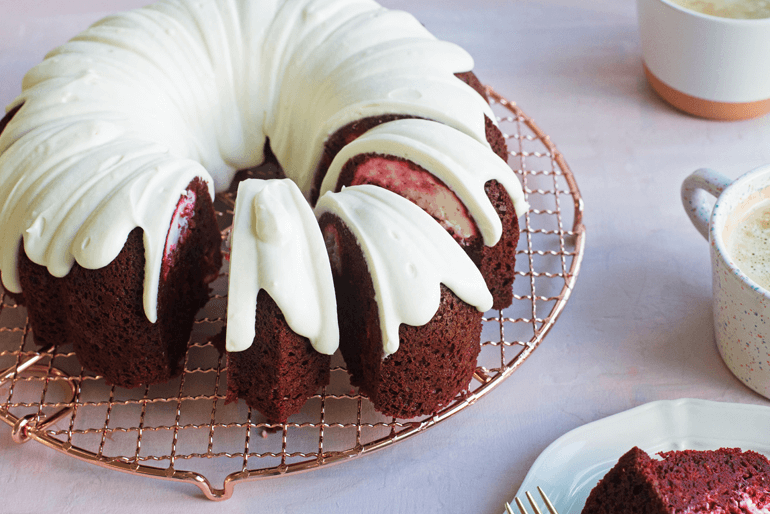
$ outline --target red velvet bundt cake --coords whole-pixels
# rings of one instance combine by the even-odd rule
[[[770,512],[770,461],[759,453],[732,448],[724,448],[714,451],[700,451],[690,450],[663,452],[659,453],[660,459],[652,458],[637,446],[624,455],[591,492],[583,510],[583,514],[621,514],[728,513],[765,514]]]
[[[394,391],[387,366],[402,358],[390,354],[394,336],[376,333],[386,318],[371,319],[383,276],[357,294],[368,310],[364,326],[350,327],[353,314],[337,315],[335,300],[349,314],[355,304],[333,287],[374,268],[355,248],[367,230],[382,236],[382,229],[346,219],[327,207],[377,195],[335,193],[325,203],[327,243],[350,263],[336,269],[333,279],[319,227],[308,204],[298,205],[300,195],[314,203],[320,192],[364,183],[387,189],[437,226],[480,269],[498,309],[510,305],[518,218],[527,209],[519,183],[504,161],[508,153],[468,54],[456,45],[437,40],[410,14],[384,9],[371,0],[163,0],[147,7],[107,17],[52,52],[25,76],[20,96],[10,104],[0,127],[0,274],[4,287],[26,304],[37,344],[72,344],[84,367],[125,388],[164,381],[178,371],[195,313],[204,302],[221,262],[219,235],[211,203],[216,191],[227,191],[237,172],[274,158],[293,185],[247,186],[236,208],[246,215],[234,235],[227,333],[230,399],[241,397],[272,420],[282,421],[329,380],[329,358],[341,340],[354,379],[384,412],[400,416],[434,411],[467,385],[478,348],[480,310],[489,305],[470,302],[445,282],[431,294],[445,299],[432,318],[402,326],[403,366],[415,371],[426,359],[439,340],[452,341],[434,365],[446,376],[400,398],[385,399],[383,388]],[[280,276],[299,278],[298,267],[312,268],[317,291],[274,286],[261,249],[258,262],[245,262],[236,254],[263,243],[293,256],[305,244],[304,258]],[[362,331],[373,337],[365,357],[355,356],[353,337]],[[283,216],[301,220],[302,233],[292,233]],[[315,299],[293,306],[289,295]],[[449,330],[453,322],[468,326],[467,330]],[[416,397],[435,396],[432,406]],[[323,180],[330,168],[339,178]]]

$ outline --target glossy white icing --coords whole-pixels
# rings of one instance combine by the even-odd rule
[[[246,180],[239,185],[231,235],[230,276],[228,295],[226,346],[227,351],[243,351],[251,345],[255,335],[255,316],[258,292],[263,289],[270,295],[282,312],[290,328],[296,333],[308,338],[317,351],[330,355],[337,349],[339,336],[334,286],[325,245],[316,219],[311,208],[297,186],[289,179],[277,180]]]
[[[415,119],[402,119],[378,125],[343,148],[334,159],[322,183],[321,194],[335,189],[343,166],[356,155],[371,153],[404,158],[419,165],[438,178],[453,191],[468,209],[477,225],[487,246],[493,246],[499,241],[503,229],[501,221],[485,192],[484,185],[487,181],[494,179],[504,186],[514,205],[518,217],[529,209],[520,182],[507,164],[494,153],[486,150],[479,142],[454,128],[427,120]]]
[[[316,216],[320,218],[325,212],[339,217],[355,237],[364,255],[372,280],[379,312],[384,355],[395,353],[399,345],[399,326],[403,323],[414,326],[421,326],[429,322],[437,312],[440,302],[440,284],[444,284],[462,300],[483,312],[492,307],[492,297],[480,272],[468,256],[447,232],[420,208],[397,194],[374,185],[362,185],[345,188],[339,193],[328,192],[321,197],[315,209]]]
[[[91,269],[106,266],[117,255],[132,228],[143,228],[146,256],[144,309],[149,321],[156,321],[158,279],[165,239],[176,205],[191,179],[199,176],[210,184],[210,193],[227,188],[236,170],[261,163],[266,137],[287,174],[307,196],[325,139],[343,125],[367,116],[398,112],[442,121],[486,145],[483,113],[494,119],[488,104],[453,74],[473,69],[472,57],[456,45],[436,40],[417,20],[404,12],[390,11],[369,0],[163,0],[148,7],[107,17],[52,52],[23,78],[22,92],[7,109],[24,104],[0,137],[0,241],[0,271],[5,288],[20,292],[16,266],[18,244],[23,244],[28,256],[56,276],[66,275],[74,262]]]

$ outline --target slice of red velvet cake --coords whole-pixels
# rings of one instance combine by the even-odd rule
[[[698,451],[692,450],[661,452],[658,459],[651,457],[637,446],[624,455],[591,492],[582,513],[587,514],[653,514],[738,513],[765,514],[770,513],[770,461],[759,453],[732,448],[724,448],[714,451]]]
[[[277,180],[245,180],[239,185],[231,235],[230,270],[232,278],[229,283],[226,346],[228,353],[228,402],[242,397],[248,405],[260,411],[271,422],[285,422],[290,415],[299,412],[307,399],[329,383],[331,356],[338,347],[339,336],[334,285],[323,238],[314,214],[298,187],[289,179]]]
[[[300,411],[307,399],[329,383],[331,357],[315,350],[308,339],[292,331],[279,307],[265,290],[260,290],[256,302],[255,335],[248,348],[242,351],[228,352],[227,369],[228,390],[227,403],[241,398],[251,407],[262,413],[271,424],[284,422],[292,415]]]
[[[19,250],[19,268],[24,294],[16,296],[27,308],[36,344],[62,345],[71,343],[80,362],[84,368],[102,375],[108,383],[127,388],[165,382],[180,372],[196,313],[209,299],[209,284],[218,276],[221,263],[221,239],[207,185],[196,178],[178,202],[166,241],[159,281],[157,323],[152,323],[147,319],[143,305],[145,278],[145,257],[143,231],[139,228],[133,229],[119,255],[107,266],[96,270],[85,269],[76,263],[65,277],[53,277],[46,268],[31,261],[21,246]]]
[[[445,231],[427,214],[409,201],[385,189],[370,185],[348,187],[339,193],[326,193],[319,201],[316,211],[330,257],[337,301],[340,335],[340,348],[353,384],[370,399],[377,410],[387,415],[404,418],[434,413],[452,401],[468,384],[474,372],[479,351],[482,312],[491,306],[492,298],[478,269]]]
[[[454,229],[468,220],[472,226],[476,224],[450,187],[421,166],[405,158],[406,154],[396,155],[372,153],[358,155],[352,160],[344,163],[344,168],[341,173],[337,170],[332,174],[337,182],[324,180],[337,155],[344,147],[375,127],[397,120],[421,119],[415,116],[406,114],[390,114],[383,116],[365,118],[342,127],[327,140],[322,158],[315,175],[315,180],[310,196],[311,203],[315,203],[319,195],[329,190],[339,191],[344,187],[363,184],[373,184],[390,190],[418,204],[447,229],[468,254],[481,271],[493,298],[493,308],[502,309],[511,305],[513,299],[512,286],[515,276],[515,259],[520,231],[517,217],[523,213],[523,196],[517,193],[521,188],[519,183],[514,184],[508,179],[503,183],[491,177],[484,185],[484,190],[505,228],[497,244],[485,245],[477,233],[464,233]],[[503,163],[507,163],[508,151],[505,138],[495,123],[485,113],[484,118],[486,141]],[[473,72],[454,74],[488,101],[484,87]],[[460,210],[444,211],[431,196],[447,199],[450,203],[459,203]],[[478,162],[475,167],[488,167],[488,163]],[[505,169],[510,179],[514,176],[510,169]],[[507,192],[505,185],[516,190]],[[514,197],[520,201],[514,206]]]

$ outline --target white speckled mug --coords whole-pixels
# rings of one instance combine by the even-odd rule
[[[747,386],[766,397],[770,398],[770,292],[756,283],[737,267],[728,250],[727,243],[733,231],[758,202],[770,199],[770,165],[765,165],[748,172],[734,181],[712,170],[699,169],[686,178],[682,185],[681,196],[683,204],[694,225],[709,242],[712,267],[714,324],[717,347],[728,368]],[[711,210],[708,194],[718,198]]]

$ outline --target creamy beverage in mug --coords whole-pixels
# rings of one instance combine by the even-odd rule
[[[770,17],[770,1],[766,0],[669,0],[673,3],[694,11],[710,15],[727,18],[746,19],[760,19]]]
[[[770,200],[765,200],[754,206],[747,216],[742,219],[732,231],[727,242],[727,249],[738,267],[751,279],[766,290],[770,290]]]

